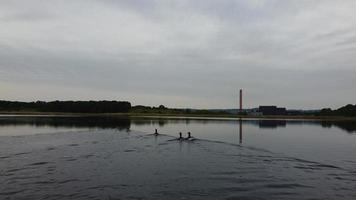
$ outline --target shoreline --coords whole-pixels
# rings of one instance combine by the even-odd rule
[[[156,118],[161,118],[159,117],[168,118],[202,118],[231,119],[261,119],[284,120],[311,120],[334,121],[356,121],[356,117],[331,116],[305,116],[301,115],[295,116],[286,115],[280,116],[251,116],[247,115],[219,114],[175,114],[153,113],[74,113],[52,112],[41,112],[11,111],[3,112],[0,112],[0,116],[14,116],[12,117],[21,116],[28,117],[32,116],[47,117],[55,116],[70,117],[75,117],[84,116],[91,117],[89,116],[95,117],[93,116],[101,117],[99,116],[106,117],[133,117]]]

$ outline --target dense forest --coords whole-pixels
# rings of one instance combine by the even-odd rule
[[[356,115],[356,105],[353,105],[349,104],[347,105],[335,110],[329,109],[331,108],[326,108],[322,109],[318,115],[323,116],[340,116],[355,117]]]
[[[131,107],[131,103],[124,101],[58,101],[46,102],[42,101],[30,102],[6,101],[0,101],[0,111],[24,111],[47,112],[56,112],[79,113],[126,113],[130,111]]]

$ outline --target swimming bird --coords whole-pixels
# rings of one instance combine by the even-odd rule
[[[155,130],[154,136],[155,134],[155,136],[159,135],[159,134],[156,128]]]
[[[183,133],[179,132],[179,136],[178,140],[183,140],[184,138],[183,139],[182,134]]]
[[[195,138],[191,136],[191,132],[186,133],[188,134],[188,137],[184,139],[190,141],[196,140],[195,139]]]

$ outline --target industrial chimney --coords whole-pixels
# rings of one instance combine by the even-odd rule
[[[240,110],[239,108],[240,115],[242,112],[242,89],[240,89],[240,103],[239,101],[240,105]]]

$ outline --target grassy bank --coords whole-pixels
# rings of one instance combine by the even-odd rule
[[[140,117],[188,117],[211,118],[237,118],[235,119],[241,118],[246,119],[250,118],[257,119],[284,119],[315,120],[319,120],[346,121],[344,120],[351,121],[356,121],[356,117],[329,116],[321,116],[303,115],[293,116],[289,115],[281,116],[253,116],[245,115],[223,114],[181,114],[177,113],[173,114],[159,113],[138,113],[134,112],[128,113],[75,113],[53,112],[47,112],[25,111],[1,111],[0,114],[5,115],[13,115],[44,116],[117,116]]]

